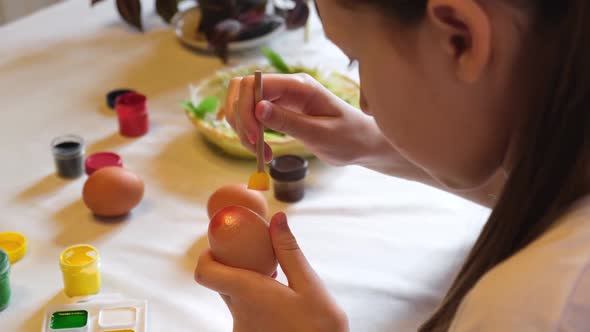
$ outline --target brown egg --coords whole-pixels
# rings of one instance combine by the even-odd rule
[[[264,218],[268,218],[268,203],[264,196],[261,192],[248,189],[245,184],[230,184],[232,185],[227,185],[220,188],[211,195],[207,204],[208,214],[209,218],[212,218],[214,214],[222,208],[229,206],[243,206],[255,212]]]
[[[211,251],[216,260],[226,265],[238,268],[246,269],[258,272],[262,274],[271,276],[276,270],[278,264],[273,249],[268,226],[264,219],[254,212],[246,208],[239,206],[232,206],[223,208],[216,213],[209,223],[208,235]]]
[[[124,215],[138,205],[143,198],[144,186],[143,180],[135,174],[121,167],[107,167],[95,171],[87,180],[83,189],[83,200],[87,207],[96,215],[106,217],[114,217]]]

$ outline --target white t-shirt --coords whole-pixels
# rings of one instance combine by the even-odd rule
[[[454,332],[533,332],[561,332],[590,331],[590,197],[586,197],[575,204],[560,218],[555,226],[525,248],[484,275],[462,301],[449,331]]]

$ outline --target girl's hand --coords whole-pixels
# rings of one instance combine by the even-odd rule
[[[290,230],[284,213],[278,213],[272,219],[270,225],[270,234],[277,259],[289,282],[287,286],[269,277],[248,270],[232,268],[216,262],[209,251],[204,252],[200,257],[195,273],[195,278],[198,283],[219,293],[227,305],[234,319],[234,332],[300,332],[319,331],[342,332],[348,331],[348,322],[346,316],[326,291],[320,280],[307,261]]]
[[[227,120],[238,134],[243,145],[254,152],[260,125],[291,136],[302,141],[306,148],[322,160],[332,165],[345,165],[357,163],[368,153],[374,150],[370,145],[383,138],[371,118],[348,104],[333,94],[310,76],[306,74],[283,75],[279,74],[268,74],[263,76],[263,101],[255,106],[254,85],[253,76],[235,78],[230,82],[225,105]],[[267,144],[264,157],[268,163],[272,158],[272,151]]]

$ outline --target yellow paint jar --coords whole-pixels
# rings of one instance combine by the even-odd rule
[[[62,272],[64,284],[64,291],[66,295],[71,297],[78,296],[85,296],[95,294],[99,292],[101,286],[100,269],[100,263],[98,250],[94,247],[89,245],[75,245],[65,249],[60,256],[60,267]]]
[[[14,264],[24,257],[27,251],[27,239],[23,234],[15,232],[2,232],[0,235],[0,249],[5,251],[7,253],[10,263],[10,264]]]

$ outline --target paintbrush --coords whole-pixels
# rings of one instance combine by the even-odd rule
[[[256,144],[257,172],[251,175],[248,184],[248,188],[253,190],[264,191],[269,190],[269,181],[270,183],[269,175],[265,172],[264,149],[264,128],[261,123],[258,134],[258,140]],[[263,92],[262,72],[258,69],[255,73],[255,106],[262,100]]]

